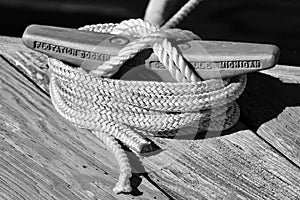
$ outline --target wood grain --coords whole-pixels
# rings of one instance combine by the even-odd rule
[[[295,164],[300,168],[300,111],[300,107],[291,107],[286,109],[275,119],[263,124],[257,131],[259,135],[263,138],[275,148],[288,158]]]
[[[299,79],[300,67],[284,66],[279,65],[274,68],[260,74],[258,73],[249,75],[247,86],[245,92],[238,101],[240,103],[241,111],[241,121],[247,125],[250,128],[255,131],[257,130],[257,134],[270,144],[278,151],[288,158],[291,162],[300,167],[299,158],[300,149],[299,144],[300,130],[299,123],[300,115],[299,117],[300,105],[300,88],[297,84]],[[277,79],[278,76],[281,79]]]
[[[21,72],[26,76],[27,71],[38,71],[46,77],[47,72],[40,69],[26,59],[22,66],[17,65],[19,57],[15,57],[16,51],[32,52],[19,44],[18,40],[7,38],[1,38],[0,53],[6,57],[17,70],[2,60],[0,64],[1,95],[0,102],[2,111],[0,116],[1,126],[2,148],[0,173],[2,178],[0,185],[2,198],[14,197],[28,199],[40,198],[73,199],[85,198],[90,199],[104,195],[103,199],[129,199],[133,197],[124,195],[119,197],[111,193],[111,189],[116,180],[118,170],[112,155],[106,151],[102,144],[87,131],[77,129],[63,119],[55,112],[47,95],[47,90],[37,89],[36,85],[41,85],[33,75],[22,77]],[[291,152],[281,148],[291,145],[290,139],[298,135],[292,131],[287,134],[282,134],[280,129],[276,134],[277,141],[281,142],[277,150],[275,145],[266,142],[255,133],[247,129],[243,124],[240,124],[230,131],[242,130],[226,136],[218,137],[221,133],[210,133],[213,138],[202,140],[192,140],[182,139],[150,138],[160,149],[152,154],[137,158],[133,153],[128,153],[136,172],[144,172],[142,183],[137,185],[139,191],[143,193],[135,192],[139,199],[199,199],[223,199],[227,200],[238,199],[290,199],[297,200],[300,195],[300,170],[295,161],[291,162],[295,156],[284,155]],[[243,120],[255,101],[246,95],[240,104],[243,110]],[[260,125],[265,122],[264,120],[256,122],[253,118],[251,126]],[[250,83],[253,84],[257,77],[250,76]],[[271,138],[274,133],[268,132],[266,138]],[[277,114],[278,110],[267,117],[273,117]],[[299,120],[299,115],[293,114],[294,119]],[[292,125],[297,129],[296,121],[292,121]],[[250,98],[250,105],[243,107]],[[290,94],[291,101],[298,102]],[[247,94],[253,90],[248,87]],[[286,123],[289,131],[291,124]],[[285,101],[281,106],[287,106]],[[25,190],[18,185],[24,185]]]
[[[176,199],[261,199],[297,199],[300,194],[300,169],[287,161],[270,146],[257,137],[257,135],[250,131],[242,131],[227,136],[199,141],[185,141],[156,139],[156,143],[168,151],[163,154],[165,158],[170,164],[161,170],[149,174],[157,183],[172,195],[176,195]]]
[[[247,125],[251,130],[255,131],[263,124],[273,119],[276,119],[286,108],[291,107],[296,107],[300,105],[300,88],[298,84],[283,83],[278,79],[264,74],[258,73],[248,74],[248,80],[247,85],[245,91],[238,100],[238,102],[241,108],[241,121]],[[295,73],[295,80],[297,79],[297,75]]]
[[[10,65],[2,59],[0,59],[0,133],[1,140],[0,167],[0,193],[4,197],[10,199],[59,199],[133,199],[169,199],[159,191],[152,185],[145,180],[138,188],[144,192],[135,198],[127,195],[116,196],[112,191],[113,186],[116,182],[118,177],[118,166],[112,155],[105,148],[102,143],[89,132],[75,128],[69,123],[64,121],[55,111],[48,96],[44,93],[38,90],[35,85],[30,82]],[[136,190],[136,194],[141,193]]]
[[[43,54],[36,52],[30,50],[22,44],[21,39],[17,38],[5,37],[1,37],[0,47],[1,55],[11,64],[16,67],[16,69],[35,84],[41,89],[48,94],[49,92],[48,86],[49,84],[48,68],[47,61],[47,56]]]
[[[263,73],[279,79],[280,80],[284,83],[289,83],[300,84],[300,67],[292,66],[277,65],[277,66],[271,69],[263,71],[260,72]]]

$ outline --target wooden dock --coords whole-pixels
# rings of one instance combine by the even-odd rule
[[[259,73],[249,74],[247,88],[238,101],[241,109],[241,117],[239,123],[229,131],[205,139],[200,135],[194,140],[155,138],[150,138],[162,151],[141,160],[132,154],[130,158],[137,172],[145,172],[134,174],[131,181],[134,191],[129,195],[116,195],[111,191],[118,178],[118,166],[112,155],[96,137],[88,131],[76,128],[57,113],[52,105],[48,91],[48,79],[46,57],[24,47],[19,38],[0,37],[0,195],[0,199],[33,200],[50,199],[54,200],[71,199],[99,199],[103,200],[122,199],[156,199],[160,200],[169,199],[207,199],[242,200],[283,199],[296,200],[300,199],[300,85],[300,68],[278,65],[273,69]]]

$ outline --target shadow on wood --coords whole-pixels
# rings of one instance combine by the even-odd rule
[[[111,189],[116,180],[117,174],[117,164],[101,142],[96,139],[90,132],[76,128],[61,118],[54,110],[46,91],[47,82],[37,81],[37,71],[47,77],[47,72],[40,69],[40,64],[36,65],[36,60],[29,57],[25,59],[15,55],[17,51],[31,52],[21,45],[19,40],[8,38],[2,38],[0,45],[0,54],[6,57],[10,55],[10,59],[0,59],[0,111],[0,133],[1,141],[0,168],[1,172],[0,193],[0,200],[4,195],[18,199],[86,199],[178,199],[182,200],[215,199],[250,199],[256,200],[271,199],[275,196],[279,199],[297,199],[300,195],[299,165],[295,165],[298,154],[292,154],[289,149],[294,138],[299,136],[299,125],[295,125],[299,119],[299,107],[288,109],[282,118],[292,124],[284,123],[284,129],[271,130],[267,126],[259,133],[255,133],[249,130],[238,132],[225,136],[202,140],[184,140],[160,138],[149,138],[163,150],[159,153],[149,157],[143,157],[137,162],[135,157],[132,161],[138,170],[148,171],[133,177],[133,186],[139,189],[134,192],[135,197],[123,195],[119,196],[113,195]],[[249,76],[249,81],[247,89],[240,102],[243,120],[253,127],[258,127],[264,122],[274,118],[283,121],[278,115],[284,107],[297,104],[300,95],[296,93],[297,88],[264,75],[254,74]],[[271,145],[265,142],[269,138],[276,143]],[[299,154],[299,146],[296,140],[294,146]],[[268,109],[262,106],[268,104]]]
[[[256,132],[259,127],[266,122],[276,118],[285,108],[299,106],[300,104],[300,89],[299,85],[295,84],[286,84],[282,83],[279,79],[263,74],[258,73],[248,74],[248,79],[247,86],[243,94],[238,100],[241,110],[241,122],[245,124],[249,128],[253,131]]]

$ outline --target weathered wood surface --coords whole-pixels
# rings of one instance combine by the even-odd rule
[[[300,85],[296,84],[288,83],[283,84],[279,79],[263,74],[252,74],[248,76],[248,80],[247,87],[245,92],[238,101],[240,105],[242,114],[241,119],[248,127],[254,131],[274,148],[280,152],[292,162],[300,167],[300,161],[299,163],[300,155],[299,156],[300,148],[299,144],[300,130],[300,115],[299,117],[300,109]],[[289,72],[290,68],[288,65],[284,71],[284,66],[278,66],[285,74],[290,73],[292,80],[297,80],[300,71],[300,67],[293,67],[293,74]],[[269,70],[274,72],[277,68]]]
[[[262,71],[262,73],[269,75],[273,77],[275,77],[279,79],[284,83],[289,83],[300,84],[300,71],[299,67],[291,66],[277,65],[277,66],[269,70]]]
[[[300,85],[296,84],[283,84],[279,79],[260,73],[253,74],[249,74],[246,89],[242,96],[237,100],[241,108],[242,116],[242,121],[250,128],[255,131],[263,124],[277,117],[281,113],[288,107],[296,107],[300,105]],[[297,78],[297,74],[295,72],[295,78]],[[300,66],[297,70],[300,71]]]
[[[112,188],[118,177],[118,166],[112,155],[105,148],[102,143],[89,132],[75,128],[71,124],[64,121],[55,111],[48,96],[44,93],[38,90],[35,85],[29,81],[2,59],[0,59],[0,123],[1,147],[0,164],[1,176],[0,193],[3,198],[11,197],[7,199],[132,199],[132,196],[117,196],[112,192]],[[148,182],[145,179],[139,188],[143,192],[143,196],[134,199],[141,199],[146,198],[169,199]]]
[[[1,107],[1,155],[0,190],[1,198],[8,199],[25,197],[23,199],[93,199],[97,197],[103,199],[129,199],[133,196],[115,196],[111,191],[118,172],[116,164],[112,156],[94,136],[87,131],[77,129],[63,119],[55,112],[47,95],[47,67],[43,56],[38,56],[39,60],[33,59],[30,51],[20,45],[19,40],[7,38],[1,38],[0,53],[6,60],[0,59]],[[272,119],[277,120],[275,124],[282,118],[276,116],[282,112],[286,127],[280,127],[281,123],[276,128],[271,121],[262,126],[258,133],[260,137],[241,123],[234,129],[245,129],[226,136],[202,140],[190,140],[151,138],[162,150],[153,155],[141,158],[139,162],[133,154],[129,154],[132,162],[139,172],[144,170],[149,172],[142,175],[142,183],[140,184],[137,176],[136,184],[138,188],[135,193],[137,199],[229,199],[299,199],[300,193],[300,169],[296,161],[299,151],[299,140],[295,140],[295,146],[291,139],[299,136],[299,108],[292,104],[293,108],[277,113],[267,113],[262,121],[253,119],[249,121],[249,127],[254,130],[258,126]],[[257,98],[251,97],[250,93],[255,92],[248,85],[246,95],[242,95],[242,100],[250,100],[250,106],[244,101],[240,102],[243,113],[242,119],[253,117],[254,111],[247,116],[247,111],[251,111],[251,106],[255,105]],[[292,116],[295,121],[290,121],[288,116]],[[38,84],[44,90],[36,89]],[[270,132],[265,126],[273,128]],[[261,108],[252,107],[255,111]],[[21,54],[29,56],[22,58]],[[250,75],[250,85],[253,80]],[[145,165],[145,170],[139,163]],[[286,129],[288,133],[281,132]]]
[[[274,147],[289,159],[296,165],[300,167],[300,128],[300,107],[295,108],[288,108],[283,111],[277,118],[270,121],[262,125],[257,132],[263,138]]]
[[[150,173],[150,177],[157,181],[163,188],[178,199],[257,199],[295,199],[299,198],[300,186],[299,180],[300,172],[299,168],[290,163],[267,144],[260,139],[257,135],[250,131],[242,131],[227,136],[199,141],[155,140],[164,148],[169,150],[165,156],[171,164],[165,167],[161,170]]]

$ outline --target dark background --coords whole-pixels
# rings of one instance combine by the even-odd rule
[[[199,35],[202,39],[211,40],[239,41],[274,44],[280,47],[281,51],[280,64],[284,64],[300,66],[300,0],[204,0],[185,20],[180,23],[179,28],[188,29]],[[91,24],[113,22],[119,22],[126,19],[133,18],[143,18],[144,12],[149,0],[0,0],[0,13],[1,17],[0,22],[1,27],[0,31],[0,35],[21,37],[24,30],[29,24],[39,24],[77,28],[86,24]]]

